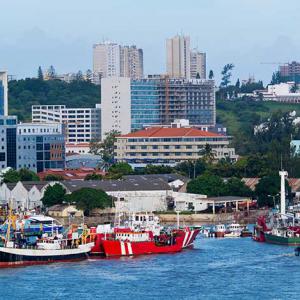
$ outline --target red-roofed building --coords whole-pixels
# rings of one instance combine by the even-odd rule
[[[174,165],[180,162],[190,160],[195,160],[199,158],[203,155],[203,150],[208,143],[211,147],[216,160],[227,157],[233,160],[237,159],[234,148],[229,148],[230,137],[211,132],[200,130],[196,128],[188,127],[171,128],[165,127],[152,127],[124,135],[118,136],[115,146],[115,159],[118,161],[125,161],[137,167],[142,167],[148,164],[155,164]]]

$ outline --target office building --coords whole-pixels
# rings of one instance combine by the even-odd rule
[[[202,52],[200,52],[197,50],[192,50],[190,53],[190,66],[191,78],[207,79],[206,78],[206,53]]]
[[[89,143],[92,140],[101,138],[100,105],[98,105],[94,108],[68,108],[64,105],[32,105],[32,123],[51,123],[56,122],[64,125],[64,130],[66,138],[66,143],[71,144]]]
[[[190,36],[176,35],[175,37],[167,39],[166,44],[166,56],[167,60],[166,67],[167,74],[172,78],[181,78],[190,79],[191,72],[190,67]]]
[[[21,123],[17,125],[17,135],[16,139],[17,149],[16,157],[17,161],[17,169],[26,168],[38,172],[42,172],[48,169],[63,169],[65,166],[65,143],[62,123],[60,124],[54,123],[50,124]]]
[[[279,66],[279,70],[280,74],[281,77],[285,77],[290,78],[288,79],[292,81],[295,80],[295,77],[300,77],[300,63],[295,61],[291,61],[293,62],[289,63]]]
[[[0,169],[3,169],[9,167],[16,169],[17,165],[16,153],[17,149],[16,141],[17,127],[17,117],[15,116],[2,116],[4,115],[0,116]]]
[[[112,77],[128,77],[138,79],[143,77],[143,50],[139,49],[135,46],[122,46],[116,43],[108,42],[96,44],[93,47],[93,72],[94,76],[93,80],[95,84],[100,84],[101,78]]]
[[[6,71],[0,71],[0,116],[7,116],[8,114],[8,76]]]
[[[197,160],[202,157],[206,144],[211,146],[215,161],[224,158],[228,158],[234,162],[237,158],[235,154],[235,149],[229,146],[230,137],[189,127],[151,127],[124,135],[118,136],[115,145],[115,159],[120,162],[126,162],[136,167],[144,167],[148,164],[161,164],[174,166],[178,163],[185,161]]]
[[[131,106],[130,83],[130,78],[122,77],[113,77],[109,78],[102,78],[101,81],[101,133],[102,139],[105,138],[105,134],[113,130],[121,132],[123,134],[127,133],[131,131]]]
[[[139,80],[131,80],[128,78],[106,78],[101,80],[101,118],[102,138],[106,132],[113,130],[119,131],[123,134],[149,126],[163,124],[169,124],[176,119],[188,119],[191,125],[198,127],[214,127],[216,122],[215,89],[213,80],[204,80],[196,79],[192,80],[178,79],[171,79],[167,77],[157,76],[152,76],[151,78]]]

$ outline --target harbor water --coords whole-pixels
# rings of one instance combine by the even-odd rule
[[[300,295],[300,258],[294,255],[294,248],[253,242],[250,238],[228,239],[210,239],[198,238],[193,249],[176,254],[153,255],[130,258],[106,259],[89,260],[76,263],[59,263],[41,266],[37,266],[0,270],[0,277],[1,299],[124,299],[284,299],[299,299]]]

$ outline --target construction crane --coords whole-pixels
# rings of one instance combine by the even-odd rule
[[[290,63],[288,62],[262,62],[259,64],[263,64],[278,65],[287,65]]]

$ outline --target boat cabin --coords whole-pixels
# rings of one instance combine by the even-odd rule
[[[137,242],[148,241],[151,239],[150,232],[120,232],[116,233],[116,239],[121,240],[119,241],[124,241]]]

